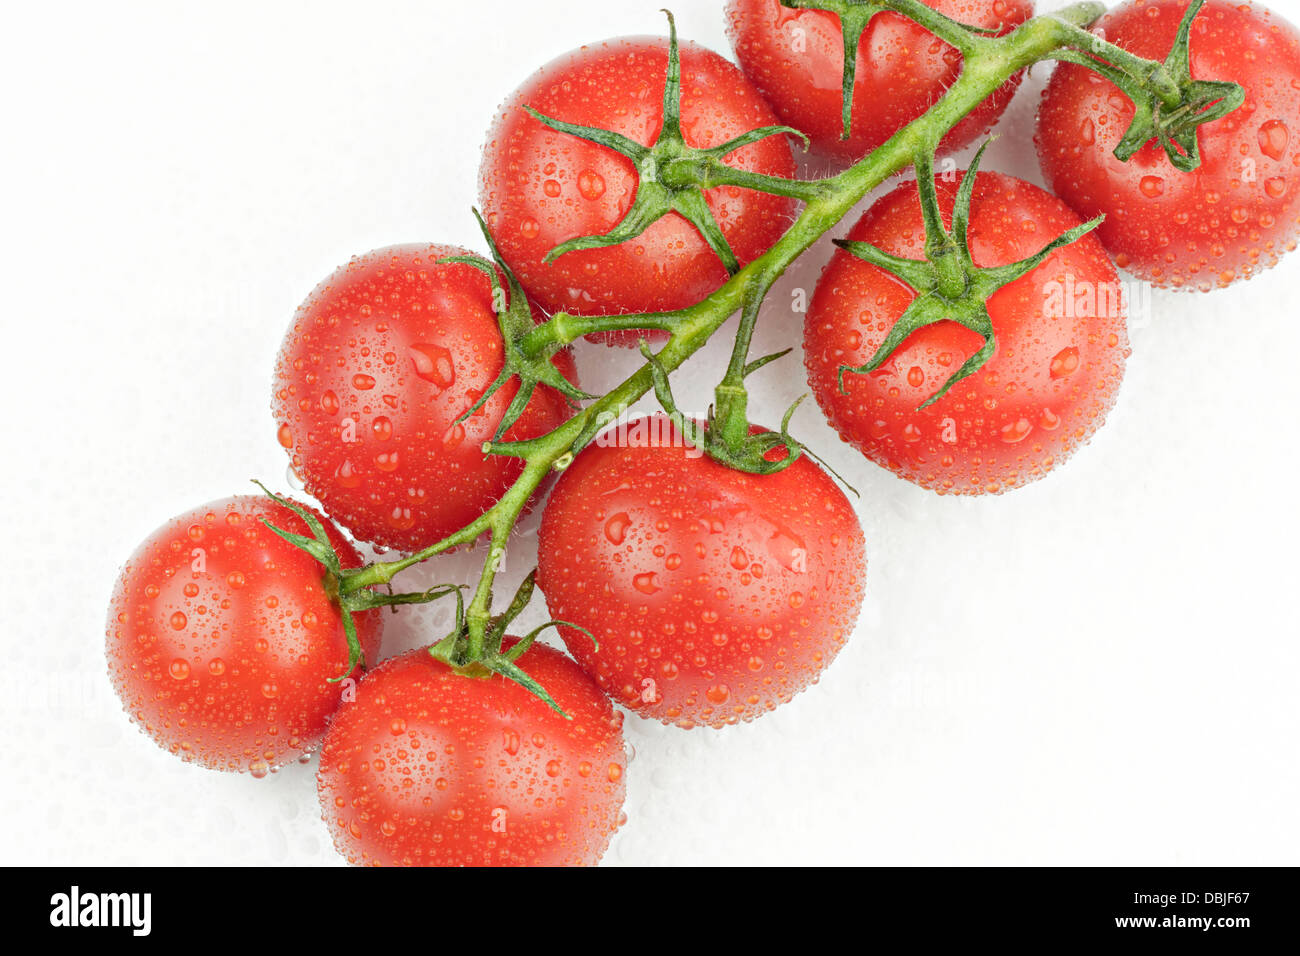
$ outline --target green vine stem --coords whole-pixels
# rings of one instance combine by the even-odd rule
[[[917,0],[878,0],[878,5],[913,19],[964,53],[963,71],[937,103],[926,113],[840,175],[796,188],[806,206],[782,238],[701,302],[678,312],[607,316],[579,316],[561,312],[525,333],[517,344],[521,356],[544,357],[592,332],[656,329],[671,333],[667,343],[634,373],[551,432],[525,441],[485,443],[484,453],[517,457],[525,463],[522,473],[493,507],[457,532],[410,555],[342,573],[338,586],[341,596],[388,583],[397,574],[436,555],[488,536],[488,556],[465,617],[467,660],[483,655],[492,624],[491,603],[496,573],[509,536],[530,497],[551,471],[565,469],[579,450],[620,413],[656,386],[656,378],[680,367],[738,310],[742,312],[741,331],[726,374],[718,390],[720,428],[746,427],[743,414],[745,374],[763,361],[747,362],[748,345],[762,300],[789,265],[851,210],[867,193],[923,156],[931,156],[945,133],[1018,71],[1044,59],[1094,59],[1135,66],[1136,59],[1084,29],[1106,10],[1099,2],[1084,2],[1030,20],[1004,36],[985,35],[940,15]],[[1149,74],[1161,65],[1142,60]]]

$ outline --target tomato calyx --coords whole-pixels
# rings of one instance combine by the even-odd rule
[[[806,450],[789,432],[788,425],[795,411],[806,396],[800,396],[787,410],[777,431],[753,431],[745,417],[746,394],[743,386],[732,389],[740,394],[731,395],[726,405],[725,419],[716,412],[719,405],[711,405],[704,423],[681,412],[673,397],[667,371],[643,339],[639,347],[651,373],[655,395],[670,420],[689,444],[707,454],[711,459],[732,469],[753,474],[770,475],[790,467]],[[747,374],[789,353],[790,348],[750,362],[744,370]],[[719,386],[720,393],[729,388],[725,383]]]
[[[633,201],[619,222],[606,234],[575,237],[549,250],[544,261],[548,264],[570,251],[615,246],[639,236],[655,222],[674,211],[692,224],[732,276],[740,269],[739,263],[705,198],[705,189],[728,185],[807,200],[822,190],[820,183],[786,179],[733,168],[724,162],[726,155],[769,136],[788,134],[801,138],[807,149],[808,137],[789,126],[759,126],[718,146],[703,149],[687,146],[681,127],[681,71],[675,20],[666,10],[669,24],[669,57],[662,103],[662,127],[656,142],[649,148],[615,131],[571,123],[549,117],[526,105],[522,108],[531,116],[551,129],[606,147],[630,159],[637,172],[637,185]]]
[[[481,641],[475,642],[459,585],[454,590],[457,605],[454,628],[447,636],[428,648],[429,655],[445,663],[460,676],[476,679],[489,679],[495,675],[511,680],[523,687],[566,719],[571,719],[545,689],[516,663],[545,628],[563,626],[575,629],[587,635],[598,648],[597,640],[587,629],[568,621],[549,620],[530,631],[508,648],[502,649],[508,627],[530,602],[535,588],[536,568],[523,581],[505,611],[488,619],[483,627]]]
[[[1171,51],[1162,63],[1136,57],[1117,47],[1097,40],[1090,51],[1061,50],[1056,58],[1087,67],[1113,83],[1132,101],[1135,111],[1132,121],[1112,153],[1124,163],[1152,140],[1158,141],[1172,165],[1181,172],[1191,172],[1201,164],[1197,132],[1198,127],[1222,118],[1245,102],[1245,89],[1236,82],[1192,79],[1190,71],[1190,29],[1205,0],[1192,0],[1181,21]]]
[[[492,254],[492,260],[473,255],[453,256],[439,260],[439,264],[456,263],[467,265],[484,272],[491,284],[493,308],[501,331],[504,361],[500,373],[471,406],[456,419],[456,424],[461,424],[478,411],[511,378],[518,378],[518,389],[502,417],[491,441],[497,442],[525,411],[538,384],[543,384],[557,391],[575,408],[578,402],[596,397],[574,386],[553,363],[552,357],[563,346],[558,342],[549,343],[542,351],[530,354],[523,347],[524,339],[536,328],[525,292],[513,272],[501,257],[496,244],[479,211],[474,208],[473,213]],[[502,287],[500,273],[506,276],[506,287]]]
[[[437,585],[423,592],[394,593],[390,589],[379,591],[358,585],[357,579],[368,567],[344,569],[321,521],[312,512],[281,496],[274,494],[259,482],[253,481],[268,498],[291,511],[304,521],[311,533],[310,537],[282,529],[263,516],[260,520],[274,534],[315,559],[323,566],[322,586],[329,600],[339,608],[349,652],[348,669],[343,673],[327,680],[331,683],[341,682],[359,668],[365,671],[366,665],[353,614],[381,607],[432,602],[457,591],[459,586]]]
[[[842,125],[840,140],[849,140],[851,133],[851,121],[858,50],[862,34],[876,14],[887,11],[897,12],[935,33],[964,53],[969,52],[967,44],[963,42],[962,31],[972,35],[994,35],[998,31],[960,23],[913,0],[780,0],[781,5],[791,9],[804,10],[819,10],[836,14],[840,21],[843,46],[843,57],[841,117]]]
[[[922,327],[945,321],[956,322],[979,334],[984,344],[937,390],[918,407],[918,411],[941,399],[953,385],[980,369],[995,353],[996,339],[986,302],[995,292],[1032,271],[1056,249],[1074,242],[1101,224],[1104,215],[1068,230],[1029,257],[1000,267],[976,267],[970,252],[968,237],[971,200],[980,161],[989,141],[985,142],[975,155],[957,190],[949,229],[944,226],[939,207],[930,153],[919,154],[915,164],[918,190],[926,232],[925,259],[915,260],[896,256],[864,241],[835,239],[836,245],[858,258],[895,275],[917,293],[868,362],[858,367],[839,366],[836,380],[841,394],[845,393],[845,373],[866,374],[876,371],[911,334]]]

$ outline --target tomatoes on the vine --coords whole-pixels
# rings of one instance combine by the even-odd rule
[[[324,734],[326,722],[339,705],[344,685],[329,682],[349,672],[349,653],[341,613],[326,592],[319,562],[263,525],[263,517],[283,530],[309,536],[307,524],[289,508],[262,496],[236,496],[179,515],[149,536],[122,569],[111,601],[107,632],[107,654],[111,679],[127,713],[165,750],[213,769],[250,772],[259,776],[314,746]],[[366,660],[376,657],[383,623],[378,609],[353,615]],[[360,556],[328,520],[322,522],[344,567],[360,565]]]
[[[878,12],[863,30],[857,52],[849,138],[842,138],[842,76],[845,59],[840,17],[822,9],[795,9],[776,0],[728,0],[728,32],[740,66],[785,123],[807,134],[818,151],[844,164],[856,161],[922,114],[940,98],[961,72],[961,53],[909,19],[892,12]],[[927,5],[956,21],[1002,33],[1009,32],[1033,15],[1033,0],[923,0]],[[998,119],[1020,83],[1018,73],[955,126],[942,140],[943,149],[957,149],[973,141]]]
[[[500,250],[530,295],[546,311],[593,315],[677,310],[695,304],[727,280],[726,268],[695,226],[675,211],[654,222],[637,237],[610,247],[569,251],[547,264],[546,254],[563,242],[590,235],[605,235],[624,218],[636,194],[639,174],[631,159],[609,148],[548,127],[522,109],[525,105],[554,120],[613,131],[645,147],[654,144],[663,128],[663,95],[669,58],[668,42],[661,38],[630,37],[584,46],[547,64],[506,99],[488,134],[480,174],[480,202]],[[751,130],[778,123],[769,106],[734,65],[709,50],[685,42],[681,47],[681,130],[688,148],[713,148]],[[725,185],[705,190],[705,202],[742,267],[780,238],[794,217],[794,200]],[[741,170],[788,178],[795,172],[789,145],[784,136],[770,136],[731,152],[724,162]],[[636,336],[609,334],[605,340],[634,345]]]
[[[1084,217],[1106,214],[1098,235],[1119,266],[1156,285],[1204,290],[1225,286],[1275,264],[1283,253],[1294,248],[1300,231],[1300,30],[1266,8],[1238,1],[1209,0],[1191,22],[1190,63],[1192,79],[1233,81],[1245,88],[1245,104],[1196,130],[1201,163],[1193,172],[1179,171],[1154,139],[1124,163],[1112,154],[1134,117],[1134,105],[1114,84],[1083,67],[1063,62],[1056,68],[1040,103],[1036,140],[1040,161],[1050,188]],[[1093,28],[1110,42],[1136,55],[1163,61],[1170,51],[1187,7],[1187,0],[1139,0],[1122,5],[1099,19]]]
[[[621,424],[584,450],[561,476],[546,507],[539,535],[538,581],[553,617],[588,629],[592,636],[564,626],[559,630],[574,657],[613,699],[642,715],[683,726],[721,726],[756,717],[787,701],[815,681],[849,636],[863,595],[865,570],[863,534],[848,500],[827,474],[805,455],[774,475],[758,476],[724,467],[688,445],[664,415]]]
[[[386,662],[360,682],[355,701],[344,705],[333,720],[322,748],[318,781],[321,810],[338,850],[352,863],[370,865],[572,865],[597,863],[620,823],[627,760],[622,737],[622,716],[574,662],[550,647],[533,644],[517,663],[548,690],[570,719],[561,716],[521,686],[497,675],[483,680],[462,676],[424,650],[415,650]]]
[[[408,551],[422,548],[465,526],[494,504],[524,468],[520,459],[485,455],[480,446],[492,438],[519,384],[513,377],[464,422],[457,421],[495,380],[504,363],[504,350],[490,280],[482,271],[461,263],[438,264],[438,260],[467,252],[447,245],[403,245],[376,250],[351,260],[319,285],[301,305],[281,347],[276,364],[273,407],[280,442],[289,452],[295,472],[335,519],[364,541]],[[505,440],[532,438],[559,426],[570,414],[564,397],[545,385],[537,388],[520,418],[505,432]],[[568,353],[558,353],[554,363],[571,380],[574,370]]]
[[[1127,357],[1126,304],[1118,276],[1097,239],[1088,235],[1053,252],[1032,271],[995,292],[986,303],[997,343],[989,361],[927,407],[921,407],[984,343],[972,329],[947,320],[913,331],[876,371],[860,375],[840,368],[865,366],[916,294],[910,287],[882,269],[839,249],[821,276],[804,321],[805,360],[813,393],[834,428],[871,460],[924,487],[955,494],[997,493],[1041,477],[1089,439],[1114,402]],[[1081,221],[1062,202],[1034,185],[1000,174],[980,172],[976,177],[970,210],[969,245],[976,267],[1000,266],[1028,258]],[[873,204],[852,229],[847,238],[868,242],[898,257],[923,259],[926,234],[915,181],[902,185]],[[944,223],[950,222],[959,183],[940,176],[934,179]]]

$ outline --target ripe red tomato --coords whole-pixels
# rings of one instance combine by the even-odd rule
[[[339,852],[356,865],[593,865],[600,859],[619,823],[625,792],[622,717],[578,666],[553,648],[534,644],[518,661],[573,719],[567,720],[519,685],[498,676],[484,680],[462,677],[421,649],[387,661],[361,681],[355,702],[344,705],[332,722],[321,753],[318,788],[323,815]]]
[[[1126,308],[1117,274],[1096,238],[1089,235],[1056,251],[1032,271],[996,292],[987,303],[997,350],[982,368],[956,383],[940,400],[918,410],[984,343],[978,334],[954,322],[941,322],[915,330],[880,368],[869,374],[844,373],[844,393],[836,383],[840,366],[864,366],[916,294],[911,288],[879,268],[839,249],[821,276],[804,322],[805,360],[814,396],[839,434],[875,462],[920,485],[947,494],[997,493],[1043,476],[1089,438],[1114,402],[1127,357]],[[971,253],[977,267],[1005,265],[1030,256],[1081,221],[1063,203],[1037,187],[1004,175],[980,172],[973,191],[969,236]],[[852,229],[848,238],[872,243],[890,253],[913,259],[924,259],[925,232],[915,182],[909,182],[876,201]],[[944,222],[950,219],[959,182],[935,178]]]
[[[806,456],[774,475],[758,476],[729,469],[687,447],[664,415],[630,422],[616,444],[603,437],[580,454],[557,483],[540,525],[538,581],[552,616],[589,629],[599,643],[573,628],[559,628],[571,653],[609,695],[640,714],[687,727],[702,724],[717,726],[750,720],[788,700],[814,682],[851,633],[863,593],[865,574],[863,535],[848,500],[831,479]]]
[[[455,422],[496,378],[505,358],[488,276],[467,264],[436,264],[438,259],[466,252],[453,246],[408,245],[380,249],[353,259],[318,286],[298,309],[276,362],[273,408],[280,442],[290,453],[294,471],[334,518],[360,538],[383,546],[414,552],[467,525],[495,503],[523,469],[520,459],[484,455],[480,446],[491,439],[518,386],[513,378],[464,423]],[[509,440],[535,437],[561,424],[570,415],[564,398],[549,387],[539,386],[523,414],[504,435]],[[572,380],[573,366],[568,353],[560,353],[555,364]]]
[[[311,536],[306,524],[289,509],[263,496],[238,496],[210,503],[178,516],[150,535],[122,568],[110,606],[106,643],[110,677],[127,713],[165,750],[213,769],[252,772],[256,777],[314,746],[324,734],[326,721],[339,705],[344,685],[328,681],[347,672],[349,654],[340,611],[324,591],[321,564],[262,525],[263,516],[283,530]],[[378,609],[353,615],[367,661],[377,657],[382,621]],[[344,567],[359,566],[361,557],[326,518],[322,521]]]
[[[1123,163],[1112,154],[1135,113],[1131,101],[1109,82],[1080,66],[1060,63],[1048,84],[1039,111],[1036,139],[1039,158],[1050,188],[1083,216],[1107,215],[1097,233],[1120,267],[1160,286],[1210,290],[1250,276],[1275,264],[1283,253],[1295,248],[1300,218],[1300,31],[1270,10],[1239,1],[1209,0],[1194,19],[1190,36],[1191,72],[1194,79],[1235,81],[1245,87],[1245,104],[1226,116],[1197,128],[1201,165],[1193,172],[1178,172],[1155,140]],[[1186,0],[1140,0],[1117,8],[1099,20],[1094,29],[1113,43],[1135,54],[1162,61],[1169,53],[1187,5]]]
[[[728,0],[728,33],[742,70],[774,108],[781,121],[809,135],[815,149],[844,165],[858,160],[923,113],[949,88],[961,71],[961,54],[900,14],[882,12],[873,17],[862,34],[857,56],[849,140],[842,139],[842,79],[844,52],[840,18],[824,10],[788,8],[776,0]],[[958,21],[1007,33],[1033,15],[1033,0],[924,0],[927,5]],[[952,129],[941,143],[944,149],[957,149],[973,141],[998,119],[1021,81],[1018,73]]]
[[[668,42],[662,38],[616,38],[580,48],[547,64],[505,101],[489,132],[480,173],[480,203],[501,252],[531,296],[549,313],[600,314],[677,310],[698,302],[727,280],[727,270],[693,225],[674,212],[653,223],[638,237],[613,247],[572,251],[547,264],[542,260],[552,248],[572,238],[609,232],[632,204],[638,180],[632,161],[610,149],[549,128],[520,108],[525,104],[553,119],[612,130],[648,147],[654,143],[662,129],[662,98],[668,61]],[[715,147],[749,130],[778,123],[768,106],[734,65],[707,49],[683,42],[680,47],[682,85],[681,126],[688,147]],[[794,217],[795,201],[732,186],[707,190],[705,199],[741,266],[760,255],[781,236]],[[789,178],[795,172],[789,145],[784,136],[772,136],[731,153],[725,162],[739,169]],[[603,337],[607,341],[634,345],[637,336],[626,333]]]

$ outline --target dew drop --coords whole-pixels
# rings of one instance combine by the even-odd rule
[[[607,520],[604,527],[605,536],[610,543],[616,545],[622,544],[625,539],[627,529],[630,524],[630,517],[625,511],[614,515]]]
[[[410,346],[408,351],[413,363],[415,371],[418,376],[443,390],[455,383],[455,370],[449,350],[437,344],[417,343]]]

